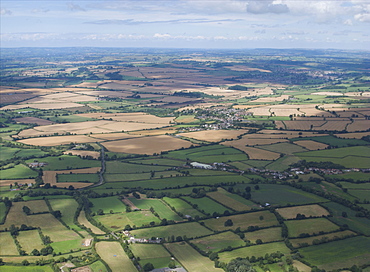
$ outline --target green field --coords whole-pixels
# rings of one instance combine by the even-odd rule
[[[341,184],[343,188],[359,190],[370,190],[370,183],[354,183],[344,182],[340,182],[340,184]]]
[[[201,255],[194,249],[188,244],[184,242],[180,242],[182,243],[177,243],[165,244],[166,247],[184,267],[188,271],[216,272],[221,272],[225,270],[218,268],[214,268],[214,262],[207,258]]]
[[[140,227],[143,225],[149,225],[150,222],[155,222],[157,225],[161,221],[149,211],[134,211],[136,212],[120,213],[109,214],[96,216],[95,215],[94,219],[101,223],[109,229],[111,230],[124,229],[126,225],[130,225],[131,227],[136,226]]]
[[[169,168],[168,166],[162,166],[146,165],[144,166],[140,164],[142,161],[138,160],[137,163],[130,163],[118,161],[108,161],[106,164],[106,173],[113,174],[121,174],[126,173],[124,174],[133,173],[141,173],[153,171],[163,171]]]
[[[310,264],[315,265],[323,269],[332,270],[340,268],[349,267],[355,264],[360,265],[364,264],[368,264],[370,259],[370,238],[362,236],[355,237],[314,246],[312,246],[300,249],[301,254],[305,256],[305,258]]]
[[[23,231],[19,232],[19,234],[17,238],[23,250],[25,250],[30,255],[33,250],[34,249],[41,250],[41,248],[45,247],[41,239],[38,231],[36,230],[30,230],[26,231]]]
[[[327,200],[313,194],[305,192],[295,188],[286,185],[266,184],[259,184],[259,190],[255,190],[254,187],[249,185],[252,189],[251,194],[252,200],[262,204],[268,203],[271,205],[277,204],[277,205],[298,204],[305,204],[321,202],[326,202]],[[235,188],[244,191],[247,185],[241,184],[234,187]]]
[[[54,272],[54,270],[49,266],[17,266],[3,265],[5,266],[1,266],[1,271],[4,272]]]
[[[156,199],[143,199],[129,198],[129,199],[134,205],[140,209],[147,210],[148,210],[152,207],[154,210],[159,216],[162,219],[166,218],[167,220],[182,221],[183,219],[170,209],[162,200]]]
[[[360,200],[361,201],[369,201],[370,199],[370,190],[361,190],[355,189],[351,190],[352,189],[348,190],[348,193],[354,196]]]
[[[370,173],[358,172],[349,172],[347,173],[334,175],[336,176],[334,178],[340,180],[343,179],[351,179],[354,181],[369,181],[370,179]],[[328,177],[333,178],[333,177],[334,176],[330,175],[325,176]]]
[[[316,240],[326,239],[326,241],[328,241],[339,238],[343,238],[352,236],[356,236],[356,233],[353,232],[348,230],[344,230],[346,231],[341,231],[315,236],[304,238],[300,238],[290,239],[290,241],[294,247],[301,247],[301,246],[306,244],[308,245],[312,245],[315,239]]]
[[[19,255],[17,248],[11,235],[10,236],[10,232],[0,232],[0,255]]]
[[[108,271],[105,265],[100,261],[97,261],[92,264],[90,265],[89,266],[92,271],[93,272],[108,272]]]
[[[37,160],[40,162],[49,163],[43,167],[43,170],[59,170],[76,169],[85,168],[96,167],[100,167],[101,165],[100,161],[95,160],[91,160],[81,159],[80,157],[76,156],[64,155],[62,155],[58,157],[47,157]],[[33,161],[35,160],[31,159],[26,161],[26,163],[30,163],[35,162]]]
[[[134,164],[141,164],[145,165],[145,169],[151,169],[152,166],[155,167],[153,170],[157,170],[158,168],[156,167],[160,167],[159,169],[165,168],[162,166],[166,166],[166,168],[176,166],[181,166],[185,164],[185,161],[179,160],[175,160],[163,158],[141,158],[139,159],[134,160],[130,160],[127,162]],[[141,165],[141,169],[143,168]]]
[[[268,228],[251,232],[247,232],[246,231],[244,240],[248,240],[253,243],[256,243],[256,240],[259,239],[264,243],[279,241],[283,240],[281,233],[282,232],[281,227],[274,227],[272,228]]]
[[[171,260],[171,256],[169,252],[161,245],[153,244],[133,244],[129,247],[137,259],[138,256],[140,259],[140,263],[143,267],[146,263],[152,263],[155,268],[160,268],[167,267]]]
[[[265,166],[268,169],[278,171],[284,171],[289,168],[291,164],[296,163],[301,160],[296,156],[292,155],[287,155],[285,156],[280,158],[270,163]]]
[[[111,209],[114,212],[122,212],[126,211],[126,207],[124,203],[116,196],[111,196],[113,197],[95,198],[90,198],[89,201],[94,205],[91,209],[92,212],[96,212],[100,209],[102,209],[104,213],[110,213]]]
[[[246,247],[230,251],[219,253],[219,257],[220,261],[228,263],[229,262],[233,259],[240,257],[244,258],[248,256],[249,257],[255,256],[256,257],[261,257],[268,253],[269,254],[274,253],[279,251],[280,252],[284,254],[289,254],[290,251],[286,246],[284,242],[274,242],[276,243],[271,243]]]
[[[223,249],[225,249],[229,247],[233,248],[240,247],[245,245],[245,241],[242,240],[239,236],[232,232],[230,231],[226,231],[228,232],[224,232],[217,234],[201,238],[192,240],[189,242],[195,245],[200,249],[205,252],[217,252]]]
[[[221,188],[218,188],[218,191],[215,192],[211,192],[207,193],[208,196],[214,199],[227,207],[237,211],[247,211],[252,209],[250,208],[255,208],[260,207],[254,203],[253,202],[242,197],[238,195],[230,193],[225,190]]]
[[[57,182],[88,182],[95,183],[99,182],[99,175],[97,174],[82,174],[78,173],[76,174],[57,174]]]
[[[369,145],[370,143],[366,141],[358,139],[345,139],[339,138],[332,136],[314,136],[316,137],[311,137],[297,138],[291,139],[292,141],[305,140],[310,140],[323,143],[331,146],[340,147],[354,146],[361,145]]]
[[[0,146],[0,160],[3,161],[10,160],[8,159],[13,159],[15,154],[21,150],[20,148],[14,148],[10,147]]]
[[[0,202],[0,222],[4,222],[2,221],[5,219],[6,213],[5,215],[6,207],[4,203],[5,202]]]
[[[137,272],[136,268],[132,262],[127,256],[119,242],[107,242],[104,241],[96,243],[95,248],[96,246],[96,251],[103,260],[107,263],[110,268],[112,272],[123,272],[121,271],[130,272]]]
[[[330,161],[337,164],[340,164],[347,168],[367,168],[370,164],[370,156],[369,158],[370,150],[370,146],[355,146],[353,147],[347,147],[332,149],[313,151],[304,152],[300,153],[296,153],[295,155],[307,161],[312,161],[316,162],[325,161]]]
[[[261,211],[259,212],[255,212],[235,215],[209,219],[203,220],[206,226],[216,231],[233,230],[237,229],[239,226],[242,231],[247,230],[249,226],[269,227],[270,226],[278,225],[278,222],[273,214],[268,211]],[[228,219],[232,219],[233,225],[231,226],[224,226],[224,224]]]
[[[333,217],[329,219],[339,225],[344,225],[346,224],[349,228],[349,229],[366,235],[370,235],[369,220],[365,218],[361,217],[356,217],[356,212],[344,206],[334,202],[323,203],[322,205],[327,208],[333,213]],[[347,217],[343,217],[343,212],[347,213]]]
[[[184,201],[184,200],[177,198],[172,198],[164,197],[163,199],[169,206],[173,207],[176,211],[176,212],[181,213],[184,217],[185,215],[189,215],[192,217],[198,216],[200,217],[204,216],[203,214],[195,209],[189,204]]]
[[[290,220],[285,222],[285,223],[288,228],[289,237],[297,237],[301,234],[303,233],[307,233],[311,235],[318,235],[321,231],[326,232],[331,232],[335,231],[339,229],[339,227],[325,218],[313,218],[315,219],[294,220]]]
[[[222,214],[226,211],[230,211],[229,209],[222,205],[216,202],[210,198],[208,197],[197,198],[193,198],[189,196],[182,197],[182,198],[193,205],[197,205],[197,209],[198,209],[203,213],[210,215],[214,213]]]
[[[326,182],[327,181],[323,181],[319,184],[318,184],[314,182],[302,182],[301,184],[307,187],[312,188],[316,190],[324,192],[324,193],[329,192],[332,194],[348,200],[353,201],[356,199],[355,197],[345,192],[339,187],[332,183]]]
[[[56,242],[52,243],[51,245],[56,253],[62,252],[60,253],[66,253],[70,252],[71,249],[75,251],[78,251],[83,249],[87,249],[87,247],[83,246],[83,240],[85,239],[80,238],[79,239],[71,240]]]
[[[61,211],[62,216],[61,219],[64,222],[71,228],[77,230],[82,230],[78,226],[74,224],[73,219],[75,214],[78,207],[78,203],[73,199],[49,199],[51,206],[54,211],[58,210]]]
[[[198,223],[195,222],[185,223],[163,226],[156,227],[134,230],[130,232],[136,237],[141,238],[145,238],[158,237],[167,239],[172,235],[176,237],[179,236],[186,236],[189,238],[193,238],[207,235],[212,234],[212,232]]]
[[[19,165],[16,165],[12,168],[7,169],[3,170],[0,170],[0,178],[3,179],[23,179],[34,178],[38,176],[38,174],[37,172],[22,164],[17,164]]]

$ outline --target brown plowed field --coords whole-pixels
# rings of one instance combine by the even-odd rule
[[[203,141],[216,142],[218,142],[222,140],[230,139],[234,139],[238,137],[239,135],[244,134],[248,132],[247,130],[205,130],[201,131],[191,132],[186,133],[182,133],[178,134],[178,135],[195,139]]]

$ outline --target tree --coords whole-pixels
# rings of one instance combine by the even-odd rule
[[[224,225],[225,227],[228,226],[233,226],[233,221],[230,219],[229,219],[225,221]]]
[[[61,218],[62,216],[62,215],[61,211],[57,210],[55,211],[52,212],[52,213],[55,218]]]
[[[154,267],[152,263],[146,263],[143,267],[144,271],[150,271],[154,269]]]
[[[30,215],[31,213],[31,209],[27,206],[23,206],[22,208],[23,212],[27,215]]]
[[[229,272],[255,272],[255,270],[247,259],[243,259],[239,258],[241,259],[234,259],[229,262],[226,268],[226,271]]]
[[[212,252],[209,256],[209,257],[212,261],[218,258],[218,253],[214,252]]]
[[[30,263],[26,260],[23,260],[22,263],[23,266],[28,266],[29,264]]]
[[[35,249],[30,253],[34,256],[40,256],[40,254],[39,250]]]
[[[175,269],[176,268],[176,264],[174,260],[171,260],[168,265],[169,268],[171,269]]]

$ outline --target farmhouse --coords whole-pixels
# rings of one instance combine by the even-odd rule
[[[33,168],[38,167],[42,167],[48,165],[48,163],[40,162],[32,162],[34,163],[29,163],[29,167]]]
[[[196,168],[209,169],[213,169],[213,167],[211,165],[199,163],[197,162],[194,162],[190,163],[190,165]]]

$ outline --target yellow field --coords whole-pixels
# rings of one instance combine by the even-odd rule
[[[313,205],[297,206],[293,207],[281,208],[277,208],[276,210],[283,218],[287,219],[291,219],[296,218],[296,215],[299,214],[305,215],[307,217],[311,217],[309,216],[316,217],[327,216],[331,214],[324,208],[319,205],[315,204]]]
[[[110,151],[115,152],[129,153],[136,154],[148,154],[159,153],[162,151],[167,151],[172,150],[179,149],[183,147],[186,148],[190,147],[193,143],[170,136],[164,135],[157,136],[153,136],[143,137],[132,139],[123,140],[106,142],[102,145]]]
[[[193,110],[193,109],[202,108],[208,108],[217,106],[221,106],[220,105],[219,103],[198,103],[200,104],[196,104],[180,108],[177,110],[176,111]],[[232,103],[222,103],[222,107],[223,106],[227,107],[232,105]]]
[[[9,109],[10,110],[26,108],[31,108],[48,110],[51,109],[57,109],[74,108],[81,107],[82,105],[77,103],[69,102],[62,102],[60,103],[34,103],[30,104],[12,105],[5,106],[1,108],[0,109],[1,110],[5,110]]]
[[[91,137],[83,135],[68,135],[64,136],[60,136],[42,137],[32,138],[20,140],[17,141],[19,142],[30,145],[39,146],[55,146],[59,145],[70,144],[71,142],[76,143],[85,143],[96,142],[97,140]],[[26,134],[22,134],[23,136]]]
[[[100,153],[96,151],[92,151],[76,150],[68,150],[63,153],[65,154],[70,154],[79,156],[83,157],[86,156],[90,156],[95,159],[98,159],[100,155]]]
[[[19,255],[19,253],[12,237],[10,234],[10,232],[1,232],[0,235],[0,245],[1,243],[0,250],[0,254],[1,256],[6,255]]]
[[[289,95],[282,95],[278,97],[262,97],[251,101],[251,102],[264,103],[268,102],[283,101],[288,99],[289,97]]]
[[[103,241],[95,244],[95,247],[98,254],[108,265],[112,272],[123,272],[121,271],[130,272],[137,272],[136,268],[132,262],[127,256],[119,242],[107,242]]]
[[[14,184],[16,182],[19,184],[26,184],[35,183],[35,180],[33,179],[15,179],[13,180],[0,180],[0,187],[5,186],[9,186],[10,184]]]
[[[311,95],[316,95],[331,96],[343,96],[343,93],[336,92],[332,92],[324,91],[323,92],[319,92],[311,93]]]
[[[79,215],[78,220],[78,222],[86,227],[91,229],[91,231],[95,234],[105,234],[105,232],[104,232],[95,226],[90,223],[87,219],[85,213],[86,212],[82,210]]]
[[[90,113],[78,114],[78,116],[80,116],[99,119],[106,119],[118,121],[123,122],[146,123],[151,124],[164,124],[162,125],[168,124],[174,120],[174,118],[172,117],[159,117],[141,112],[136,113]]]
[[[177,129],[173,127],[166,127],[164,128],[155,129],[147,130],[135,131],[129,132],[130,135],[145,136],[152,136],[159,135],[172,134],[176,133]]]
[[[95,138],[97,139],[95,141],[103,140],[104,141],[116,140],[125,139],[136,138],[140,136],[135,135],[131,135],[134,133],[127,134],[129,133],[105,133],[103,134],[91,134],[90,137]]]
[[[304,272],[311,272],[312,268],[305,264],[297,260],[293,260],[293,266],[299,270],[297,271]]]
[[[214,267],[214,262],[207,258],[203,256],[194,249],[188,244],[185,242],[180,242],[182,243],[177,243],[165,244],[165,246],[173,255],[184,267],[187,271],[192,272],[192,271],[197,272],[215,272],[219,271],[220,272],[224,271],[223,269]]]
[[[328,145],[310,140],[303,140],[299,141],[296,141],[293,143],[301,146],[309,150],[316,150],[325,149]]]
[[[182,133],[178,134],[178,135],[195,139],[203,141],[213,142],[217,142],[228,139],[236,139],[239,135],[244,134],[248,132],[247,130],[205,130],[201,131],[191,132],[186,133]]]

